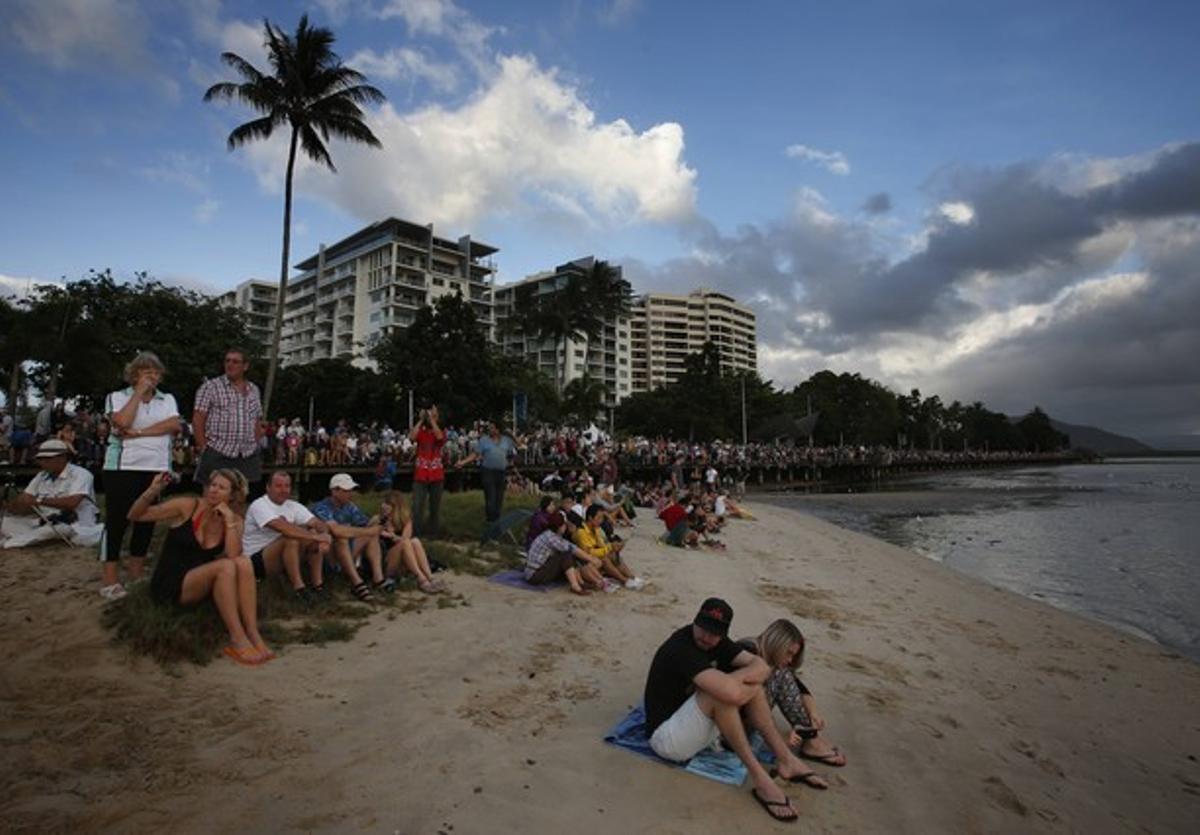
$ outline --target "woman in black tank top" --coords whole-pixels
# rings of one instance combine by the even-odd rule
[[[137,522],[167,521],[171,524],[151,581],[151,593],[160,602],[186,606],[195,605],[211,597],[229,633],[230,642],[222,652],[237,663],[254,667],[275,657],[258,632],[256,581],[251,563],[242,553],[242,518],[232,507],[244,508],[247,488],[245,477],[237,471],[222,469],[211,473],[202,497],[180,496],[157,504],[153,503],[173,478],[167,473],[160,474],[135,501],[129,512],[129,520]]]

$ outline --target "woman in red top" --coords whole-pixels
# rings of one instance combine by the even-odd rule
[[[416,445],[416,454],[414,466],[412,509],[414,534],[418,536],[438,537],[440,504],[444,482],[444,471],[442,453],[446,440],[446,433],[440,426],[437,406],[432,406],[420,411],[418,423],[411,428],[409,437]],[[428,504],[428,519],[424,516]]]

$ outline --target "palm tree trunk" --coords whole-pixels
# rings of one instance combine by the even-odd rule
[[[290,143],[285,185],[285,202],[283,224],[283,239],[278,296],[272,342],[272,346],[264,395],[263,410],[264,417],[269,418],[271,404],[280,357],[282,325],[288,279],[288,264],[290,256],[290,220],[292,204],[294,166],[298,139],[298,129],[293,126]]]

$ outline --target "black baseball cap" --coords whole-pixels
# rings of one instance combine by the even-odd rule
[[[729,604],[722,599],[713,597],[705,600],[694,619],[694,624],[710,633],[726,637],[728,634],[733,615],[733,611]]]

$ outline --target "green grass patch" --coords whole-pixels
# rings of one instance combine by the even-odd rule
[[[417,593],[415,579],[408,574],[400,579],[395,595],[376,594],[374,606],[358,602],[350,595],[348,585],[339,577],[330,577],[331,600],[311,608],[302,604],[285,584],[272,577],[258,585],[258,608],[260,632],[273,649],[295,644],[323,645],[352,639],[374,610],[385,610],[389,621],[432,605],[440,609],[470,605],[462,594],[440,595],[433,598]],[[169,666],[182,662],[203,665],[218,657],[229,636],[211,600],[190,608],[160,604],[150,596],[148,582],[135,585],[124,599],[105,606],[101,619],[117,644]],[[482,491],[444,494],[441,508],[442,538],[424,542],[429,556],[454,573],[484,577],[523,564],[518,547],[509,542],[478,543],[485,527]],[[505,510],[517,508],[536,509],[536,496],[511,496],[505,498]],[[382,494],[365,493],[358,497],[358,505],[369,514],[377,512]],[[166,526],[159,526],[150,554],[158,554]],[[525,524],[512,530],[519,542],[523,539]]]

